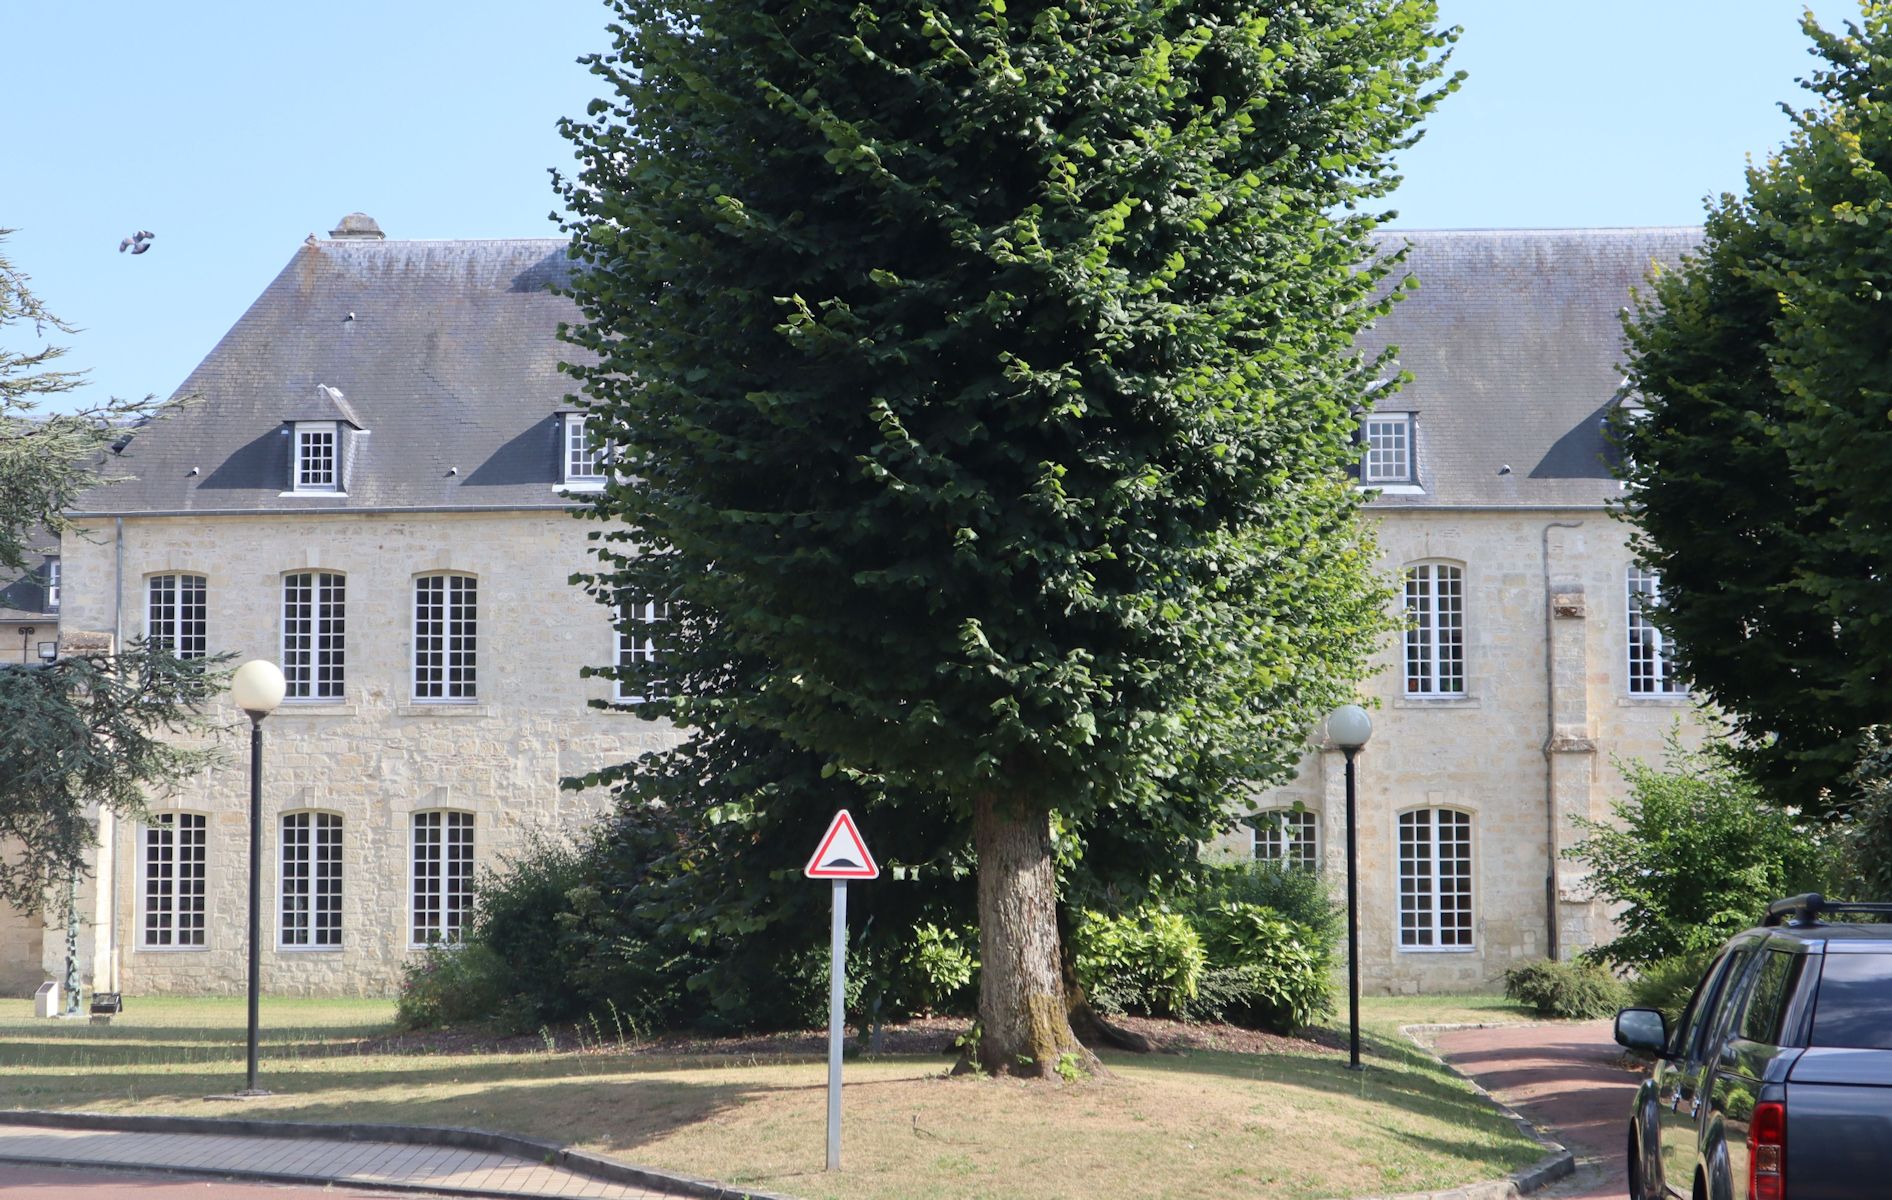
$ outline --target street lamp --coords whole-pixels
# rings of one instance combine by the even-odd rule
[[[1349,704],[1336,709],[1327,720],[1327,737],[1344,753],[1346,801],[1349,975],[1350,1069],[1360,1070],[1357,866],[1357,838],[1355,757],[1371,737],[1372,724],[1367,712],[1359,706]]]
[[[251,1097],[269,1094],[257,1086],[257,1063],[259,1018],[260,916],[259,909],[262,817],[261,813],[262,745],[261,723],[285,697],[285,679],[277,666],[265,660],[253,660],[238,667],[231,681],[232,699],[251,719],[249,899],[248,908],[248,988],[247,1085],[239,1096]]]

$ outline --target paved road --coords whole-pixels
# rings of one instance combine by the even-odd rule
[[[0,1194],[25,1200],[184,1200],[386,1200],[415,1200],[415,1195],[339,1188],[187,1179],[176,1176],[21,1165],[0,1163]]]
[[[1537,1025],[1454,1031],[1437,1035],[1435,1044],[1441,1055],[1487,1090],[1571,1149],[1578,1163],[1576,1176],[1540,1194],[1560,1200],[1628,1200],[1624,1146],[1629,1112],[1638,1077],[1622,1068],[1622,1051],[1613,1041],[1610,1021],[1561,1025]]]
[[[584,1197],[588,1200],[660,1200],[659,1193],[639,1186],[615,1183],[519,1156],[429,1144],[270,1136],[67,1129],[0,1124],[0,1160],[35,1167],[71,1166],[128,1170],[157,1167],[214,1176],[222,1171],[276,1176],[285,1183],[327,1180],[368,1195],[383,1183],[414,1188],[473,1189],[529,1197]]]

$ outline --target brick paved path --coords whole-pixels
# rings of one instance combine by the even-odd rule
[[[1621,1067],[1623,1051],[1613,1041],[1611,1021],[1520,1026],[1442,1032],[1436,1036],[1435,1047],[1448,1062],[1573,1151],[1578,1170],[1572,1178],[1540,1194],[1558,1200],[1627,1200],[1625,1141],[1632,1099],[1639,1077]]]
[[[665,1193],[601,1180],[526,1159],[489,1152],[430,1145],[300,1138],[80,1130],[0,1125],[0,1160],[51,1164],[126,1167],[158,1167],[209,1174],[229,1172],[299,1181],[331,1181],[352,1186],[398,1185],[450,1193],[598,1198],[602,1200],[651,1200]]]

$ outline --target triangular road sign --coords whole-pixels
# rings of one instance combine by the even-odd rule
[[[805,868],[805,876],[817,879],[876,879],[880,873],[848,811],[842,809],[836,815]]]

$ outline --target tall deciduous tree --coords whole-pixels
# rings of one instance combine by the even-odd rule
[[[1662,575],[1662,601],[1654,619],[1672,636],[1682,671],[1698,692],[1724,710],[1744,739],[1740,753],[1772,798],[1813,812],[1843,807],[1861,733],[1892,709],[1892,620],[1892,498],[1883,486],[1892,455],[1892,94],[1892,6],[1875,0],[1841,33],[1826,32],[1808,15],[1802,23],[1823,63],[1803,82],[1818,101],[1793,115],[1793,132],[1784,147],[1748,171],[1744,195],[1725,195],[1709,208],[1700,251],[1657,279],[1629,322],[1632,381],[1647,409],[1621,427],[1630,490],[1624,513],[1636,523],[1638,554]]]
[[[1393,185],[1389,161],[1447,89],[1432,0],[1108,1],[1056,4],[614,3],[613,49],[588,61],[609,92],[566,128],[581,166],[562,186],[584,322],[567,331],[598,435],[616,447],[619,476],[603,493],[599,590],[672,605],[656,644],[661,668],[624,667],[647,711],[702,730],[755,728],[803,749],[861,789],[954,817],[972,835],[980,927],[982,1062],[990,1070],[1046,1075],[1072,1052],[1056,916],[1056,857],[1136,829],[1129,856],[1178,855],[1225,823],[1232,794],[1289,773],[1313,720],[1350,690],[1383,618],[1349,478],[1356,405],[1383,367],[1354,353],[1353,335],[1389,305],[1389,271],[1365,241],[1376,219],[1355,209]]]
[[[140,644],[111,655],[68,655],[53,665],[0,669],[0,899],[22,908],[37,908],[48,884],[80,872],[93,838],[88,818],[95,805],[122,814],[141,812],[146,789],[166,787],[210,763],[213,753],[172,742],[209,729],[190,700],[203,692],[204,663],[182,664],[165,649]],[[63,512],[81,492],[102,482],[99,465],[110,447],[131,437],[133,424],[155,416],[165,407],[152,400],[112,401],[71,412],[43,415],[36,408],[47,397],[72,391],[82,380],[82,373],[56,369],[65,348],[45,341],[46,333],[70,330],[33,295],[29,278],[0,254],[0,579],[25,568],[29,541],[37,529],[64,529]]]

